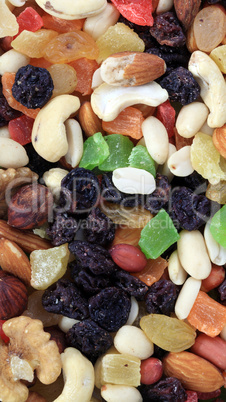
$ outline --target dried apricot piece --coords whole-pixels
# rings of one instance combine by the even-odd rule
[[[48,69],[52,64],[42,57],[40,58],[31,58],[29,64],[33,65],[35,67],[39,67]]]
[[[141,128],[141,126],[144,120],[144,118],[141,111],[133,107],[127,107],[113,120],[109,122],[104,122],[103,120],[102,124],[103,130],[107,132],[108,134],[112,134],[116,133],[132,137],[133,138],[139,140],[143,135]]]
[[[9,73],[7,72],[3,74],[2,79],[3,93],[9,104],[12,108],[20,111],[26,115],[34,119],[37,115],[40,110],[39,108],[35,109],[28,109],[28,108],[24,106],[13,97],[12,92],[12,87],[14,83],[15,79],[15,73]]]
[[[48,14],[46,14],[42,16],[44,27],[44,28],[49,29],[55,30],[59,33],[64,33],[74,31],[75,29],[80,30],[83,28],[84,23],[85,19],[73,20],[65,20],[61,18],[58,18]]]
[[[84,57],[95,60],[98,57],[99,51],[95,41],[90,35],[85,32],[77,30],[72,31],[74,32],[69,32],[59,35],[50,41],[45,48],[43,56],[49,61],[53,63],[68,63],[74,60]]]
[[[150,286],[161,278],[164,272],[168,265],[168,264],[167,260],[166,260],[161,257],[156,258],[158,259],[148,259],[147,262],[146,267],[140,272],[132,274],[132,275],[136,277],[146,284],[146,285]]]
[[[221,331],[226,323],[226,307],[222,305],[210,297],[209,295],[202,291],[199,291],[198,295],[192,308],[187,319],[189,323],[200,331],[208,335],[209,336],[214,337],[218,335]]]
[[[77,76],[77,85],[75,89],[76,91],[81,93],[83,96],[92,94],[92,87],[91,89],[93,75],[99,66],[97,62],[95,60],[91,60],[87,58],[84,57],[77,60],[71,62],[71,63],[68,64],[75,69]]]

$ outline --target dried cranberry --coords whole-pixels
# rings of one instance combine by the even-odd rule
[[[116,271],[113,277],[113,279],[114,285],[122,289],[126,292],[131,296],[135,297],[138,300],[143,300],[148,290],[148,286],[143,282],[137,278],[131,275],[130,273],[123,270],[120,270]]]
[[[14,98],[24,106],[30,109],[34,109],[43,107],[48,101],[51,98],[53,89],[54,88],[52,79],[50,74],[47,69],[33,66],[28,64],[28,65],[21,67],[17,72],[15,76],[15,81],[12,88],[12,94]]]
[[[189,231],[196,230],[204,224],[208,219],[210,215],[210,211],[211,203],[209,199],[204,195],[199,195],[195,194],[192,190],[186,187],[180,187],[174,189],[171,196],[172,207],[172,211],[171,211],[173,218],[177,220],[180,226],[184,229]]]
[[[58,246],[65,243],[69,242],[73,240],[78,229],[78,225],[75,219],[69,216],[68,216],[67,212],[62,214],[55,214],[53,222],[49,224],[49,226],[46,231],[47,235],[49,236],[51,241],[54,246]]]
[[[61,183],[60,203],[60,207],[66,211],[78,214],[89,213],[93,207],[97,204],[100,193],[99,186],[98,178],[90,170],[82,168],[75,168],[68,173],[63,179]]]
[[[158,173],[157,172],[156,179],[156,190],[152,193],[146,197],[146,201],[144,207],[144,208],[148,210],[153,214],[157,214],[160,209],[165,207],[167,204],[169,200],[170,189],[170,185],[167,176],[162,175]]]
[[[113,241],[115,236],[115,225],[112,220],[105,215],[99,208],[93,208],[91,212],[88,216],[86,220],[86,227],[84,231],[86,238],[89,242],[94,243],[101,245],[106,245]]]
[[[112,332],[116,331],[127,322],[131,306],[131,301],[129,296],[121,289],[114,287],[108,287],[89,299],[89,310],[91,319],[107,331]]]
[[[143,402],[185,402],[187,399],[187,395],[180,381],[176,378],[172,377],[167,378],[162,380],[153,385],[143,385],[139,387],[139,391],[140,391],[143,398]]]
[[[162,78],[160,78],[159,82],[162,88],[166,89],[169,95],[169,99],[173,102],[178,102],[184,105],[189,104],[193,102],[199,97],[200,93],[200,87],[190,71],[183,67],[179,67],[174,69],[168,74]]]
[[[159,314],[170,315],[174,310],[175,303],[178,295],[178,290],[177,286],[168,280],[161,279],[153,284],[149,289],[147,293],[145,298],[146,308],[149,314]]]
[[[184,34],[181,26],[174,12],[166,12],[161,14],[160,14],[155,17],[153,26],[150,28],[150,32],[153,37],[162,45],[166,45],[174,47],[179,47],[185,45],[186,41],[186,38]]]
[[[79,323],[74,324],[72,328],[70,328],[66,335],[66,339],[69,345],[79,350],[92,361],[94,360],[104,353],[112,346],[113,342],[112,338],[109,333],[102,328],[93,321],[91,319],[87,319],[82,322],[77,322]]]
[[[87,318],[89,315],[88,306],[88,302],[83,296],[80,290],[71,281],[64,279],[60,279],[55,283],[45,290],[42,299],[42,304],[45,310],[52,313],[61,314],[70,318],[78,319],[79,320]]]

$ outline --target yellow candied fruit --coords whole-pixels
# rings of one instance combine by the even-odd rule
[[[17,34],[19,30],[19,26],[16,19],[15,15],[10,11],[5,2],[1,0],[0,3],[0,38],[2,38],[6,36],[13,36]]]
[[[221,180],[226,180],[226,170],[222,170],[221,159],[220,154],[215,147],[212,140],[212,137],[206,134],[200,132],[195,135],[191,148],[191,162],[194,169],[206,179],[208,179],[211,184],[217,184]]]
[[[73,93],[77,85],[77,74],[74,68],[73,67],[66,64],[54,64],[47,68],[52,78],[54,86],[52,97],[53,95],[53,97],[64,94],[69,94]]]
[[[213,185],[209,183],[205,194],[207,198],[220,204],[226,204],[226,181],[220,181],[218,184],[214,185]]]
[[[44,53],[44,50],[46,46],[49,42],[59,34],[56,31],[44,29],[41,29],[35,32],[32,32],[25,30],[20,33],[12,42],[11,45],[15,50],[32,58],[39,58],[43,57]]]
[[[37,250],[33,251],[30,255],[31,271],[31,281],[30,283],[32,287],[38,290],[45,290],[64,275],[67,269],[70,254],[67,243],[66,243],[58,247],[54,247],[47,250]]]
[[[161,348],[166,350],[170,352],[175,352],[175,353],[183,351],[189,348],[194,344],[196,335],[196,331],[188,324],[176,318],[171,317],[161,314],[150,314],[142,317],[140,321],[140,325],[141,329],[145,332],[146,336],[155,344]]]
[[[211,51],[210,55],[209,55],[212,59],[218,66],[221,71],[226,74],[226,44],[217,47]]]
[[[100,63],[112,54],[115,53],[125,51],[129,51],[144,52],[145,47],[144,41],[131,29],[123,23],[118,23],[113,26],[109,27],[107,31],[103,35],[98,38],[97,42],[96,42],[100,52],[98,57],[97,62]]]

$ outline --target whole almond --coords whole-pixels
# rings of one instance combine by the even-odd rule
[[[213,143],[215,147],[219,152],[223,158],[226,158],[226,123],[224,126],[217,128],[214,131],[212,139],[213,139]]]
[[[31,267],[30,262],[28,258],[21,248],[14,242],[4,238],[0,238],[0,265],[2,270],[12,274],[22,280],[26,285],[30,285],[31,273]]]
[[[126,271],[131,272],[139,272],[144,269],[147,263],[147,259],[143,253],[139,248],[129,244],[118,244],[114,246],[109,250],[109,251],[114,262],[120,267]]]
[[[192,390],[200,392],[212,392],[218,389],[224,385],[224,379],[221,373],[213,364],[206,360],[194,354],[189,352],[184,351],[177,353],[169,353],[163,360],[164,373],[166,376],[178,378],[181,382],[185,389]]]
[[[186,31],[188,29],[193,21],[199,10],[201,2],[201,0],[174,0],[174,7],[178,18],[182,24]]]
[[[103,132],[101,121],[97,115],[94,112],[91,106],[91,102],[85,101],[87,102],[83,103],[79,110],[79,114],[78,116],[80,124],[87,137],[89,137],[93,135],[98,132]]]
[[[166,65],[164,60],[157,56],[152,54],[147,53],[135,52],[128,52],[124,52],[116,53],[107,58],[102,64],[100,70],[103,81],[110,85],[121,86],[134,86],[143,85],[148,83],[158,78],[164,74],[166,70]]]

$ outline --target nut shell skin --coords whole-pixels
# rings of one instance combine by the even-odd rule
[[[27,306],[28,296],[26,287],[19,279],[12,275],[8,274],[3,271],[0,271],[0,320],[7,320],[13,317],[21,315]]]
[[[40,226],[47,221],[49,212],[51,212],[53,205],[53,198],[52,194],[48,188],[42,185],[35,183],[36,184],[27,185],[22,187],[13,195],[9,204],[8,213],[8,225],[21,229],[31,229],[35,227]]]

